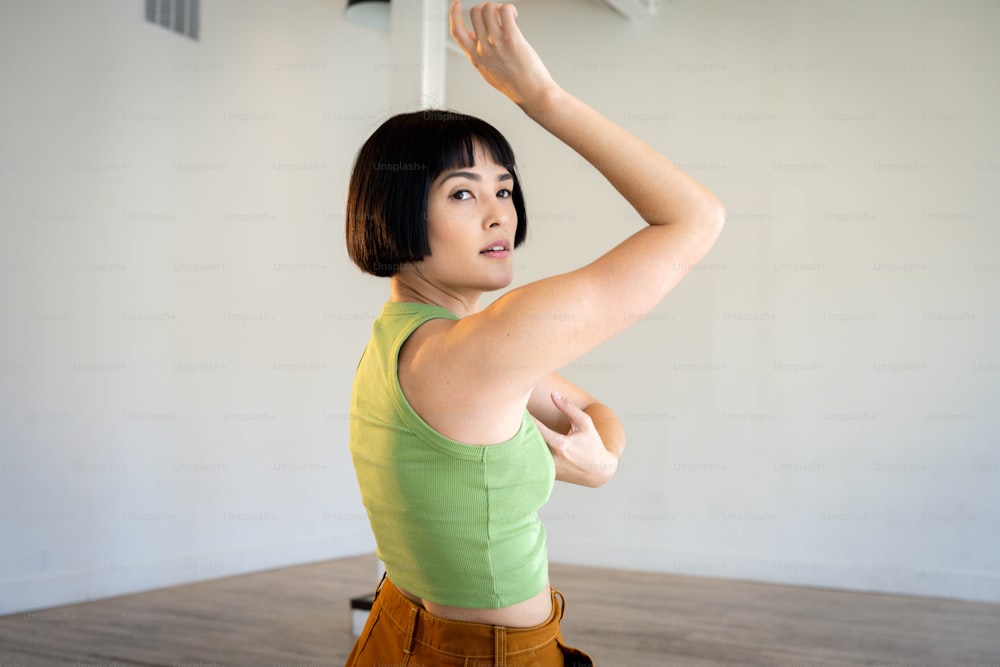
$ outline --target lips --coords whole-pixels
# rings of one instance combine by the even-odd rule
[[[505,239],[501,239],[493,242],[479,252],[482,254],[497,252],[504,252],[509,251],[511,245],[509,241]]]

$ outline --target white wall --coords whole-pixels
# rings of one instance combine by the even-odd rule
[[[198,43],[142,21],[143,2],[78,3],[65,1],[5,3],[0,10],[0,87],[3,93],[0,253],[3,343],[0,347],[0,613],[365,552],[374,550],[346,445],[350,379],[385,290],[377,279],[366,280],[348,261],[343,240],[343,211],[349,172],[357,148],[388,111],[388,35],[350,25],[337,2],[203,2],[202,33]]]
[[[990,38],[1000,10],[994,3],[665,3],[657,19],[627,24],[601,5],[583,0],[532,0],[521,5],[521,25],[564,86],[639,134],[709,185],[729,207],[730,220],[715,250],[648,319],[564,372],[623,414],[630,442],[619,476],[600,491],[559,485],[545,514],[552,561],[1000,601],[1000,514],[997,397],[997,245],[998,49]],[[353,269],[343,248],[343,205],[351,162],[360,143],[389,111],[388,37],[346,24],[338,2],[206,2],[198,44],[141,21],[141,4],[52,2],[5,3],[0,10],[0,211],[0,614],[373,550],[347,449],[345,416],[354,366],[388,286]],[[581,265],[639,226],[639,220],[595,172],[486,86],[459,56],[449,55],[448,105],[492,120],[510,138],[519,156],[533,231],[517,262],[520,283]]]
[[[727,226],[711,255],[644,321],[564,372],[620,412],[630,440],[618,477],[598,491],[559,485],[545,513],[551,560],[724,577],[1000,601],[1000,504],[998,300],[1000,97],[1000,48],[990,35],[1000,19],[1000,5],[988,2],[665,2],[655,21],[611,21],[600,3],[532,0],[519,11],[522,28],[561,84],[665,153],[718,193],[730,212]],[[521,165],[532,232],[520,259],[520,283],[581,265],[642,224],[597,173],[528,122],[454,55],[449,62],[448,100],[455,107],[492,119],[513,141]]]

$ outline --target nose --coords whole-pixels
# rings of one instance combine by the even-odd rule
[[[488,210],[484,220],[487,227],[491,229],[509,224],[511,212],[509,207],[501,200],[497,197]]]

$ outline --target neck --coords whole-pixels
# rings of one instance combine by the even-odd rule
[[[405,275],[398,273],[391,278],[390,301],[397,302],[420,303],[435,305],[442,307],[450,311],[460,318],[479,311],[479,300],[482,295],[482,291],[457,291],[433,284],[425,279],[417,273],[409,273]]]

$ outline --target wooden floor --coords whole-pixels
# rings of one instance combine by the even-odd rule
[[[590,653],[601,667],[756,665],[798,667],[828,665],[904,665],[1000,667],[1000,605],[890,595],[847,592],[551,564],[550,579],[568,597],[563,632],[568,642]],[[42,611],[0,617],[0,667],[66,665],[78,667],[149,665],[176,667],[342,667],[351,646],[349,599],[373,589],[374,556],[364,556],[229,578]]]

